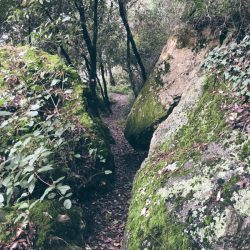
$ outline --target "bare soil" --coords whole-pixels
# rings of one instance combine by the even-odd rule
[[[111,191],[104,194],[98,194],[88,207],[89,214],[91,215],[93,223],[89,231],[86,250],[117,250],[121,248],[127,216],[133,181],[135,175],[142,161],[146,156],[146,152],[137,152],[129,145],[124,136],[123,132],[129,104],[128,97],[125,95],[112,93],[111,98],[113,102],[112,109],[113,113],[109,115],[103,115],[103,120],[109,128],[114,139],[115,139],[115,143],[112,147],[112,151],[114,156],[116,169],[115,172],[114,185]]]

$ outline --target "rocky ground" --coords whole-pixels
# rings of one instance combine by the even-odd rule
[[[87,250],[117,250],[121,248],[129,204],[134,176],[143,159],[145,158],[146,154],[142,152],[136,152],[128,143],[124,137],[123,131],[124,129],[124,123],[127,113],[129,103],[128,98],[126,95],[112,93],[111,96],[113,103],[112,108],[113,114],[103,116],[103,120],[108,126],[115,141],[115,145],[112,145],[112,150],[115,160],[116,169],[114,186],[111,191],[104,194],[98,194],[87,208],[89,213],[93,219],[94,222],[90,228],[89,237],[87,241]]]

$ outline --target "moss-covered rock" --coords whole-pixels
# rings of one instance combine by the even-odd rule
[[[0,218],[1,222],[0,227],[0,243],[4,242],[9,247],[14,244],[21,246],[22,237],[24,241],[26,236],[31,240],[34,240],[33,244],[33,249],[57,249],[78,250],[82,249],[84,243],[83,238],[83,231],[85,227],[83,220],[83,215],[80,208],[74,207],[69,210],[64,209],[60,202],[50,201],[44,201],[39,203],[31,209],[29,216],[29,225],[24,228],[18,223],[14,223],[16,217],[16,213],[18,213],[17,206],[12,206],[14,207],[0,209]],[[23,232],[18,238],[18,231],[22,228]]]
[[[153,133],[160,123],[164,120],[177,108],[182,97],[187,93],[188,89],[201,83],[200,65],[203,63],[208,48],[204,48],[199,50],[196,57],[194,57],[193,47],[195,46],[195,39],[193,33],[188,38],[185,32],[185,38],[189,41],[181,46],[180,45],[180,38],[176,35],[171,36],[163,49],[155,68],[136,100],[127,119],[125,133],[125,135],[128,140],[135,148],[144,149],[148,149]],[[180,28],[176,30],[176,34],[180,34]],[[193,30],[189,29],[191,31],[196,34]]]
[[[83,230],[85,226],[83,220],[82,221],[83,216],[81,210],[78,208],[73,208],[69,210],[64,209],[60,203],[49,201],[45,201],[37,204],[31,211],[30,214],[30,219],[33,224],[37,227],[38,232],[35,244],[37,248],[46,249],[81,249],[84,243],[83,238]]]
[[[164,116],[165,116],[167,112],[159,101],[156,93],[161,85],[157,85],[158,75],[150,78],[141,91],[135,102],[127,119],[126,124],[125,132],[125,136],[132,146],[136,148],[143,149],[148,149],[149,145],[152,135],[156,127],[155,127]]]
[[[180,123],[178,128],[167,130],[168,126],[158,127],[158,135],[161,128],[168,136],[159,139],[138,172],[134,183],[133,194],[130,207],[126,230],[124,249],[130,250],[139,249],[172,249],[248,249],[249,243],[247,235],[249,231],[249,215],[250,211],[249,200],[249,176],[250,172],[249,165],[249,135],[242,131],[233,130],[226,122],[228,114],[226,107],[230,107],[236,100],[231,97],[230,88],[225,88],[225,84],[220,82],[213,77],[208,77],[205,81],[202,93],[196,104],[188,108],[186,105],[181,106],[184,110],[173,113],[162,123],[167,123],[168,119],[181,113],[186,113],[186,121]]]

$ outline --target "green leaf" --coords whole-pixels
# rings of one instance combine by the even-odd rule
[[[57,189],[62,193],[60,194],[65,195],[67,191],[69,191],[71,188],[67,185],[63,185],[65,186],[58,186]]]
[[[77,158],[81,158],[81,155],[79,154],[75,154],[74,157]]]
[[[49,165],[45,166],[39,169],[38,172],[39,173],[47,172],[51,170],[53,170],[53,169],[52,165]]]
[[[68,89],[63,92],[66,94],[70,94],[74,91],[72,89]]]
[[[30,176],[28,180],[28,185],[34,178],[34,174],[30,175]]]
[[[34,117],[38,116],[38,112],[36,111],[29,111],[28,113],[27,111],[27,116]]]
[[[0,203],[3,203],[4,201],[4,197],[0,192]]]
[[[113,173],[111,170],[106,170],[105,173],[105,175],[109,175]]]
[[[6,187],[7,187],[11,180],[11,178],[12,177],[8,176],[3,180],[2,185]]]
[[[52,86],[54,86],[60,82],[62,81],[59,79],[53,79],[51,85]]]
[[[44,192],[40,199],[40,201],[43,201],[44,199],[49,193],[51,191],[56,187],[53,186],[51,186],[47,188]]]
[[[55,181],[53,181],[53,184],[57,184],[58,183],[66,177],[61,177],[59,178]]]
[[[34,166],[27,166],[26,168],[25,166],[23,173],[33,172],[32,171],[34,170]]]
[[[38,200],[34,201],[30,206],[30,210],[31,209],[40,201]]]
[[[63,22],[69,21],[71,18],[70,16],[66,16],[62,21]]]
[[[9,124],[9,120],[6,120],[2,122],[0,128],[3,128]]]
[[[70,199],[66,199],[64,202],[64,204],[63,204],[66,209],[70,209],[72,207],[72,203]]]
[[[33,182],[29,184],[28,189],[29,193],[32,194],[35,188],[35,181],[33,181]]]
[[[105,158],[101,158],[100,161],[102,163],[106,163],[106,159]]]
[[[40,105],[36,104],[34,106],[33,104],[30,108],[30,110],[35,111],[39,109],[40,107]]]
[[[21,209],[27,209],[29,207],[28,203],[23,203],[19,205],[18,208]]]
[[[25,213],[21,213],[21,215],[20,213],[16,219],[15,219],[14,223],[16,223],[22,219],[23,218],[25,218]]]
[[[48,199],[54,199],[56,197],[56,193],[51,193],[48,195]]]

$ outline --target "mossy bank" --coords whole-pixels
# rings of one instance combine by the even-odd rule
[[[1,226],[0,240],[1,246],[11,247],[15,244],[20,245],[23,238],[35,249],[81,249],[84,244],[84,235],[86,212],[81,209],[79,202],[83,202],[91,196],[90,190],[105,190],[111,183],[114,164],[109,144],[111,139],[108,130],[100,120],[91,114],[91,109],[88,105],[88,90],[75,69],[66,65],[58,56],[51,55],[33,47],[14,47],[6,46],[0,48],[0,123],[0,135],[1,139],[0,160],[2,170],[0,178],[1,182]],[[7,172],[11,167],[15,169],[8,178]],[[16,236],[20,227],[24,231],[23,235]],[[25,218],[25,227],[21,222]]]

